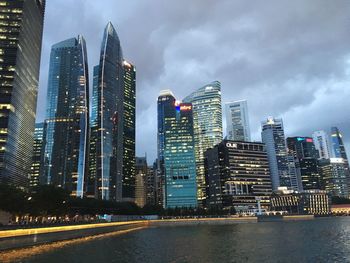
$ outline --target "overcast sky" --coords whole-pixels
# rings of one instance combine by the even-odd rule
[[[179,100],[191,92],[214,80],[219,80],[222,85],[222,102],[244,99],[248,100],[250,122],[253,140],[260,140],[260,122],[269,116],[282,117],[287,136],[310,136],[313,131],[321,129],[328,131],[332,125],[338,126],[343,132],[348,150],[350,146],[350,123],[349,119],[350,101],[350,1],[346,0],[248,0],[179,0],[175,1],[155,0],[48,0],[46,10],[37,117],[39,122],[45,118],[46,94],[50,48],[55,43],[82,34],[87,42],[90,76],[92,72],[92,67],[98,63],[100,46],[104,27],[110,20],[114,25],[120,38],[125,58],[135,64],[137,69],[137,156],[143,155],[147,151],[149,164],[156,158],[156,102],[160,89],[171,89]]]

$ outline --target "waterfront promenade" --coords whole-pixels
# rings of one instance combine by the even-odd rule
[[[147,220],[143,220],[120,222],[99,223],[91,224],[77,225],[59,226],[36,228],[31,228],[8,230],[0,231],[0,251],[29,247],[55,242],[82,238],[101,235],[109,233],[116,233],[126,231],[131,231],[149,227],[175,226],[196,225],[226,225],[244,223],[258,223],[259,221],[306,220],[313,219],[313,216],[286,216],[275,218],[271,217],[262,219],[257,217],[238,217],[216,218],[191,218]]]

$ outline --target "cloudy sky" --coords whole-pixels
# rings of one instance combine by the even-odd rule
[[[349,119],[350,101],[350,1],[346,0],[265,0],[179,0],[175,1],[155,0],[48,0],[46,11],[38,109],[38,120],[45,119],[46,95],[50,45],[68,38],[82,34],[87,41],[90,73],[93,66],[98,63],[100,45],[104,28],[109,20],[113,23],[120,37],[125,58],[137,66],[137,152],[139,156],[147,152],[149,163],[156,158],[156,100],[160,90],[168,88],[172,90],[177,98],[181,99],[193,91],[214,80],[219,80],[222,84],[222,98],[223,102],[247,98],[248,102],[252,136],[253,140],[260,140],[260,122],[268,116],[283,117],[287,136],[310,136],[312,131],[322,129],[329,130],[331,125],[336,125],[343,131],[348,149],[350,148],[350,123]]]

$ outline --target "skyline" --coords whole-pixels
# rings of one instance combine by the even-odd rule
[[[105,1],[103,5],[89,1],[48,1],[46,12],[52,14],[45,18],[44,38],[40,77],[40,86],[37,116],[38,122],[44,119],[48,71],[48,55],[52,44],[82,33],[87,42],[91,80],[92,68],[97,64],[100,42],[105,24],[110,20],[115,25],[124,49],[124,57],[134,64],[138,73],[137,94],[137,156],[143,156],[146,151],[150,164],[156,158],[156,101],[160,90],[170,88],[178,98],[183,98],[207,83],[217,80],[221,81],[223,102],[248,99],[252,139],[260,141],[259,123],[271,115],[285,120],[286,136],[310,136],[314,130],[326,130],[329,134],[331,126],[337,126],[343,131],[345,139],[349,138],[350,123],[346,119],[346,95],[350,93],[346,89],[350,84],[348,54],[346,43],[350,42],[346,30],[346,12],[348,3],[341,1],[335,6],[325,1],[319,1],[319,5],[295,1],[291,3],[273,1],[275,8],[270,10],[258,2],[247,8],[243,1],[213,3],[200,1],[194,1],[182,8],[182,2],[168,5],[158,4],[163,13],[153,13],[152,8],[158,2],[116,3]],[[60,28],[55,28],[55,23],[63,13],[65,18]],[[270,12],[282,15],[272,18]],[[261,101],[262,95],[266,98],[266,104]],[[79,7],[80,12],[75,12],[74,6]],[[67,12],[75,13],[75,16],[66,15]],[[345,143],[349,150],[349,139]],[[288,16],[283,15],[283,11],[287,11]],[[147,20],[150,14],[154,19]],[[285,92],[278,92],[282,87]],[[294,18],[299,18],[297,24]],[[220,25],[225,20],[225,26]]]

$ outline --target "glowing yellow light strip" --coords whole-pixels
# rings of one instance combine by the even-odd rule
[[[77,230],[91,229],[93,228],[110,227],[117,226],[130,225],[143,223],[147,225],[148,221],[131,221],[129,222],[123,222],[101,223],[96,224],[80,225],[64,226],[52,227],[36,228],[28,229],[24,229],[8,230],[0,231],[0,239],[3,238],[22,236],[37,234],[51,233],[58,232]]]
[[[102,234],[80,238],[70,240],[60,241],[48,244],[39,245],[32,247],[28,248],[16,249],[4,252],[0,252],[0,262],[12,262],[22,260],[38,254],[46,253],[53,250],[62,248],[70,245],[82,243],[102,238],[125,234],[131,232],[143,229],[147,226],[142,226],[140,227],[136,227],[131,229],[121,230],[116,231]]]

